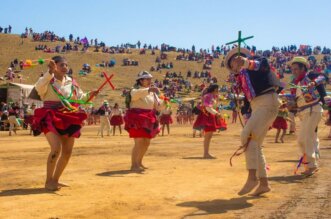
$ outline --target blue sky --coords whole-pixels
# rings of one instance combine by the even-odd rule
[[[302,44],[317,45],[331,47],[331,30],[329,24],[331,17],[331,0],[252,0],[248,1],[240,0],[151,0],[128,1],[120,0],[95,0],[91,1],[85,0],[56,0],[52,5],[49,1],[31,0],[6,0],[1,2],[0,27],[11,25],[14,33],[22,33],[26,27],[32,27],[34,31],[39,32],[46,30],[52,30],[58,35],[67,37],[71,33],[79,37],[97,38],[103,41],[108,45],[115,45],[128,42],[135,43],[139,40],[143,43],[158,45],[164,42],[177,47],[191,48],[193,44],[198,48],[209,48],[213,45],[221,45],[236,39],[238,30],[242,30],[244,36],[254,35],[254,38],[246,42],[249,45],[256,45],[258,49],[270,49],[273,45],[280,46],[294,44],[298,45]]]

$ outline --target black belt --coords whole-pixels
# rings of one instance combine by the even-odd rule
[[[259,94],[255,95],[258,96],[259,96],[272,93],[276,93],[276,91],[273,87],[272,89],[270,89],[263,91]]]

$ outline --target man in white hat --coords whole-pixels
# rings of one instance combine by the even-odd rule
[[[106,127],[107,135],[108,136],[110,136],[111,127],[110,125],[109,116],[111,112],[111,110],[109,106],[109,104],[107,100],[104,100],[103,104],[98,110],[97,114],[101,115],[100,116],[100,128],[98,132],[98,135],[100,131],[101,137],[103,137],[103,131]]]
[[[270,70],[269,64],[266,58],[262,57],[251,58],[250,53],[247,49],[243,48],[241,50],[240,56],[238,56],[238,49],[234,47],[227,55],[225,59],[225,64],[229,71],[235,75],[236,81],[236,87],[233,88],[238,92],[243,92],[250,104],[252,110],[251,115],[244,127],[241,133],[241,142],[243,146],[246,158],[246,167],[248,171],[248,177],[245,184],[238,194],[243,195],[249,193],[257,186],[256,190],[251,194],[257,196],[270,191],[270,187],[268,181],[266,169],[266,163],[262,148],[262,144],[269,128],[276,117],[280,105],[276,91],[277,81],[276,76]]]
[[[294,57],[291,63],[291,68],[294,78],[293,83],[299,86],[291,89],[291,93],[295,98],[297,103],[298,115],[301,121],[298,137],[298,143],[306,163],[308,167],[302,174],[308,176],[310,176],[318,171],[317,159],[319,155],[319,142],[317,134],[317,127],[322,117],[322,104],[326,95],[324,84],[325,78],[323,75],[310,72],[308,74],[309,65],[308,61],[303,57]]]

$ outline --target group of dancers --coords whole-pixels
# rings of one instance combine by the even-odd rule
[[[267,59],[263,57],[252,57],[250,51],[242,48],[239,55],[237,47],[228,53],[225,59],[226,68],[235,75],[236,80],[234,88],[235,92],[244,94],[251,108],[250,117],[246,120],[241,133],[241,148],[245,154],[248,176],[246,182],[238,194],[243,195],[250,193],[257,196],[270,191],[267,175],[266,162],[262,146],[263,140],[279,113],[281,105],[277,92],[281,86],[277,77],[271,70]],[[44,104],[42,108],[36,109],[34,114],[33,129],[35,135],[44,133],[51,149],[47,163],[47,173],[45,188],[49,190],[57,190],[64,186],[58,181],[70,158],[75,138],[79,137],[83,121],[88,117],[77,105],[84,101],[90,101],[99,91],[92,91],[85,93],[81,90],[76,81],[67,76],[68,67],[67,60],[59,55],[50,59],[48,72],[38,80],[35,87]],[[127,109],[124,116],[125,129],[134,141],[131,157],[131,170],[135,172],[144,172],[146,168],[143,163],[143,159],[153,139],[160,131],[159,123],[169,124],[171,120],[171,108],[166,98],[159,98],[160,90],[152,85],[152,76],[148,71],[143,71],[138,74],[135,83],[126,98]],[[298,136],[298,144],[305,159],[308,167],[302,174],[309,176],[317,172],[318,168],[317,161],[318,146],[317,127],[322,115],[322,102],[325,96],[324,80],[323,76],[307,72],[309,68],[307,60],[302,57],[295,57],[291,63],[292,72],[294,76],[293,87],[291,91],[297,104],[296,108],[298,116],[301,120],[301,125]],[[200,112],[194,125],[204,132],[204,153],[203,157],[207,159],[214,158],[209,152],[209,145],[214,132],[221,129],[226,129],[226,124],[222,115],[217,109],[217,104],[219,88],[217,84],[212,84],[202,93]],[[108,103],[104,102],[101,110],[106,117],[109,110]],[[157,118],[157,112],[161,112],[161,117]],[[169,131],[169,126],[164,125],[162,135],[166,126]]]

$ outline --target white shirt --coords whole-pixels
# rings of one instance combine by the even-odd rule
[[[117,108],[113,108],[112,112],[112,116],[115,116],[122,115],[122,110]]]
[[[58,97],[54,91],[50,83],[54,76],[54,74],[49,74],[49,72],[48,72],[44,74],[44,76],[39,78],[39,79],[35,85],[35,87],[39,95],[43,101],[60,101]],[[70,95],[72,87],[72,80],[69,76],[64,76],[63,80],[61,81],[55,78],[54,79],[54,83],[53,85],[61,92],[64,97],[68,98]],[[72,95],[71,99],[78,99],[87,101],[89,97],[89,93],[83,93],[83,92],[80,88],[75,86],[76,95]]]
[[[150,110],[155,109],[160,109],[161,101],[157,96],[157,95],[152,92],[148,92],[149,88],[140,88],[138,89],[132,89],[131,92],[131,99],[130,108],[146,109]]]

